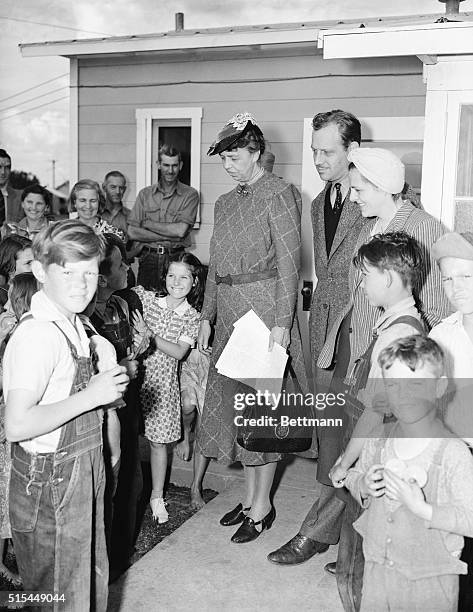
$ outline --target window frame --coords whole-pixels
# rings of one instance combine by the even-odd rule
[[[157,108],[137,108],[135,113],[137,126],[136,153],[136,194],[145,187],[152,184],[152,135],[153,121],[161,119],[168,120],[190,120],[191,134],[190,173],[190,184],[200,195],[201,169],[201,135],[202,107],[161,107]],[[200,223],[200,206],[199,209],[194,227],[198,227]]]

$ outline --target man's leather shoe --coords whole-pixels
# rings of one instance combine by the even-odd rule
[[[231,526],[236,525],[240,523],[246,518],[246,514],[251,508],[244,508],[240,502],[234,509],[226,513],[220,520],[220,524],[223,526]]]
[[[294,565],[304,563],[316,554],[326,552],[330,544],[320,543],[299,533],[280,548],[268,554],[267,558],[270,562],[282,565]]]
[[[324,570],[328,573],[334,576],[336,576],[337,570],[337,563],[335,562],[330,562],[332,563],[328,563],[324,566]]]

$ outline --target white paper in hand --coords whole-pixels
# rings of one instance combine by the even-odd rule
[[[233,379],[241,381],[259,391],[279,394],[281,390],[284,372],[288,357],[286,350],[275,342],[272,351],[268,351],[270,331],[265,324],[253,310],[249,311],[234,323],[234,329],[221,355],[216,364],[217,371],[221,374]]]

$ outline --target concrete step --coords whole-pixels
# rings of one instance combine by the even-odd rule
[[[313,502],[315,462],[291,457],[278,474],[280,480],[274,496],[274,503],[277,515],[273,527],[251,543],[238,545],[229,540],[237,527],[221,527],[218,521],[222,515],[237,504],[243,497],[243,483],[239,477],[195,515],[132,566],[125,575],[110,587],[108,612],[151,610],[167,612],[181,611],[216,612],[254,612],[303,612],[315,609],[319,612],[342,612],[335,579],[322,570],[325,564],[336,559],[336,546],[323,555],[317,555],[303,565],[290,567],[282,567],[267,562],[266,555],[280,546],[295,534]]]

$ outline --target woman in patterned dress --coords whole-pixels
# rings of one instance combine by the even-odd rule
[[[210,245],[209,271],[197,346],[204,352],[208,349],[211,326],[215,321],[215,336],[201,425],[198,435],[198,446],[203,455],[229,463],[240,461],[244,466],[246,489],[245,499],[221,519],[222,526],[242,524],[231,540],[237,543],[253,541],[266,528],[270,528],[276,516],[269,495],[280,454],[251,452],[238,445],[234,406],[234,394],[242,390],[241,383],[218,374],[214,367],[231,334],[234,322],[252,308],[270,329],[271,345],[275,342],[286,348],[290,345],[292,363],[300,383],[307,388],[299,330],[295,316],[301,243],[300,232],[301,199],[297,188],[261,168],[260,157],[265,149],[264,137],[254,118],[247,112],[235,116],[226,124],[209,150],[208,155],[220,154],[225,171],[239,184],[236,188],[220,197],[215,204],[214,230]]]
[[[98,183],[89,179],[82,179],[75,184],[72,189],[70,195],[70,208],[72,215],[76,214],[78,219],[88,226],[92,227],[97,234],[113,234],[117,236],[124,242],[126,241],[125,233],[120,229],[110,224],[99,216],[105,208],[105,197]]]

